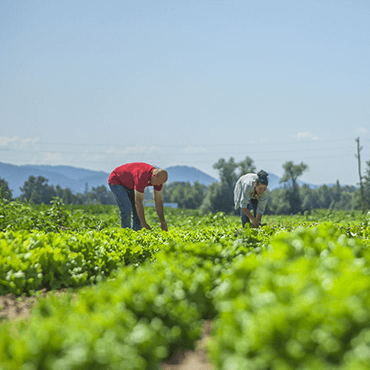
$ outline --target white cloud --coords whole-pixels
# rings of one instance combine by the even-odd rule
[[[120,155],[125,154],[129,154],[148,153],[161,153],[162,151],[159,147],[153,146],[129,146],[122,149],[118,149],[118,150],[114,152]]]
[[[267,138],[260,138],[260,143],[265,144],[263,143],[267,143],[271,141],[271,139],[266,137]]]
[[[162,153],[163,151],[162,149],[155,146],[151,146],[149,147],[147,152],[150,153]]]
[[[308,132],[301,132],[297,134],[293,134],[292,136],[298,139],[304,139],[319,140],[319,137]]]
[[[19,138],[17,136],[11,137],[13,138],[0,136],[0,146],[6,146],[10,144],[14,144],[15,142],[19,141]]]
[[[42,159],[43,162],[48,163],[59,163],[63,158],[63,157],[61,153],[48,152],[46,153],[42,153],[43,158]]]
[[[38,139],[32,139],[28,138],[26,139],[21,139],[19,142],[19,147],[22,148],[26,148],[31,147],[29,146],[35,147],[35,145],[38,141]]]
[[[363,127],[360,127],[356,129],[356,132],[363,134],[365,134],[369,133],[369,130]]]
[[[35,145],[39,140],[38,138],[30,138],[22,139],[17,136],[12,137],[8,137],[0,136],[0,147],[9,146],[7,147],[14,148],[18,148],[16,149],[25,148],[34,147]]]
[[[184,152],[188,154],[197,153],[202,153],[206,151],[203,147],[190,146],[190,147],[185,148]]]
[[[105,150],[105,154],[111,155],[109,154],[114,154],[118,151],[117,150],[115,147],[111,147]]]
[[[99,155],[99,158],[107,156],[107,155],[112,156],[123,156],[127,154],[139,154],[146,153],[150,154],[155,153],[163,153],[163,150],[161,148],[154,146],[131,146],[120,148],[115,147],[117,146],[112,146],[100,152],[100,150],[93,147],[87,148],[84,151],[84,156],[89,155]]]
[[[144,152],[147,148],[146,146],[130,146],[121,150],[121,153],[124,154],[128,154],[132,153],[135,154]]]

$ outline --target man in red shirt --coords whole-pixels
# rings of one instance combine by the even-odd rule
[[[153,186],[155,208],[160,221],[161,229],[167,231],[167,225],[164,218],[163,202],[161,196],[161,191],[163,184],[167,181],[168,175],[167,171],[163,169],[157,169],[149,164],[138,162],[126,164],[115,168],[111,173],[108,179],[108,184],[115,198],[117,204],[120,210],[121,228],[130,228],[131,211],[133,215],[131,228],[136,231],[142,228],[151,229],[145,219],[143,202],[144,198],[144,191],[147,186]]]

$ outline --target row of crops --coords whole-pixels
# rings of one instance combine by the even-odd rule
[[[58,200],[50,207],[3,203],[0,215],[0,294],[31,295],[40,290],[69,288],[69,292],[41,299],[29,319],[12,322],[2,320],[0,327],[0,370],[73,369],[157,369],[179,348],[192,349],[199,338],[204,320],[213,320],[213,329],[209,346],[209,357],[215,369],[231,370],[248,369],[370,369],[370,221],[367,215],[325,212],[293,217],[264,217],[266,225],[259,229],[240,229],[238,218],[221,214],[201,216],[196,212],[177,210],[165,210],[170,231],[164,232],[155,226],[155,216],[152,210],[147,209],[147,218],[154,228],[137,232],[118,229],[118,215],[114,207],[65,208]]]

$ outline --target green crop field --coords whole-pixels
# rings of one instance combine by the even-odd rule
[[[202,215],[197,211],[166,209],[165,214],[169,229],[167,233],[160,229],[153,209],[146,208],[147,221],[154,229],[137,231],[119,229],[118,207],[112,206],[64,206],[57,198],[51,206],[0,202],[0,295],[35,296],[42,290],[57,290],[68,288],[66,293],[41,298],[28,319],[12,321],[0,320],[0,370],[156,369],[179,348],[192,349],[199,338],[204,320],[213,320],[213,329],[208,346],[209,356],[216,370],[286,370],[329,369],[364,370],[370,367],[370,215],[353,212],[334,212],[327,210],[296,216],[267,216],[263,218],[264,226],[258,229],[241,229],[239,216],[227,216],[222,213]]]

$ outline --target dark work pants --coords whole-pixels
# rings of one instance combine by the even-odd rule
[[[108,184],[113,194],[120,211],[121,225],[122,228],[131,228],[136,231],[141,229],[142,227],[141,223],[136,211],[135,202],[134,189],[129,189],[121,185],[114,185]],[[131,212],[132,214],[132,224],[131,221]]]
[[[251,199],[251,203],[249,203],[247,207],[256,219],[257,210],[258,200],[254,199]],[[246,216],[242,209],[240,209],[241,220],[243,228],[244,228],[246,223],[248,222],[250,225],[250,221],[249,217]]]

